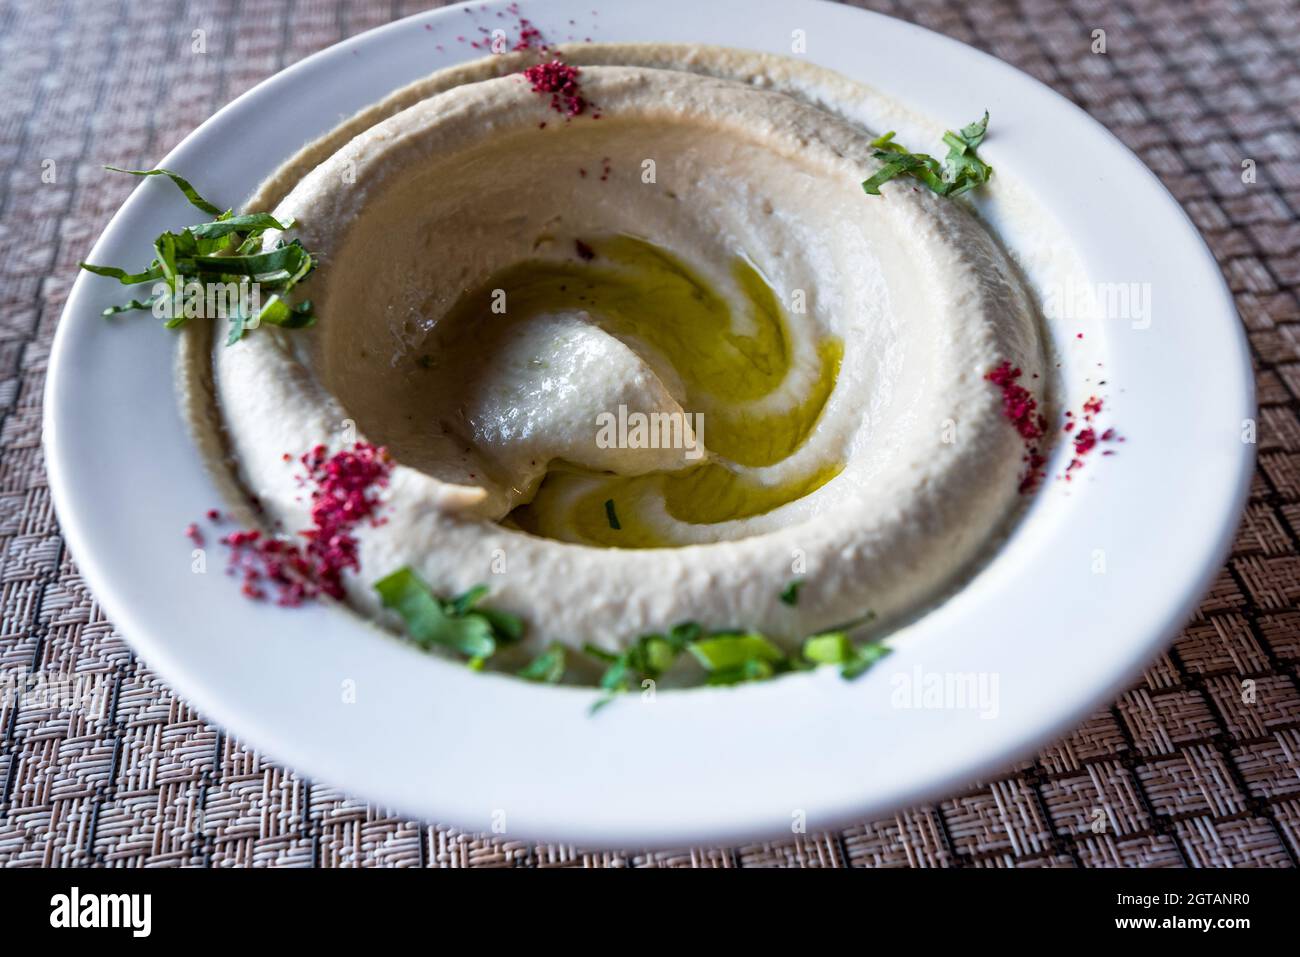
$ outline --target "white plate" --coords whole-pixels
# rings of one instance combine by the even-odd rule
[[[526,10],[552,37],[697,42],[789,53],[792,30],[806,30],[809,58],[896,95],[921,112],[956,124],[991,109],[996,130],[986,153],[1014,172],[1073,233],[1090,276],[1150,281],[1154,319],[1150,330],[1108,323],[1101,336],[1115,422],[1129,438],[1120,455],[1090,463],[1087,481],[1049,484],[1000,553],[961,593],[908,629],[895,654],[854,684],[828,670],[735,689],[661,693],[652,705],[627,700],[589,719],[590,690],[540,687],[443,663],[325,606],[283,610],[242,600],[215,552],[209,574],[193,574],[182,528],[219,502],[176,411],[171,374],[175,339],[150,317],[103,321],[98,310],[122,296],[115,284],[83,274],[75,283],[55,338],[47,389],[45,442],[52,493],[71,551],[109,616],[148,664],[209,717],[296,769],[400,811],[471,830],[590,845],[666,845],[788,835],[801,819],[812,829],[834,826],[960,789],[1061,734],[1120,690],[1178,629],[1224,560],[1248,486],[1254,447],[1241,441],[1242,421],[1254,415],[1251,371],[1242,330],[1214,261],[1180,208],[1145,167],[1105,130],[1057,94],[994,58],[906,23],[828,3],[793,4],[786,0],[666,0],[636,5],[556,0]],[[398,22],[325,50],[271,78],[220,111],[163,160],[221,203],[236,202],[301,145],[348,115],[440,66],[480,55],[454,36],[473,33],[463,9],[451,8]],[[187,208],[170,183],[151,179],[130,196],[87,259],[134,266],[155,235],[186,220]],[[892,692],[916,674],[985,675],[998,681],[997,716],[974,709],[896,707]],[[1093,573],[1098,549],[1105,553],[1106,573]],[[477,21],[497,26],[494,3]]]

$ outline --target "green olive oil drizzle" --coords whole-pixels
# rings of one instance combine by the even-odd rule
[[[672,365],[686,388],[685,410],[704,413],[709,458],[677,472],[624,477],[583,469],[564,462],[554,462],[533,501],[512,511],[511,519],[522,529],[547,537],[620,547],[655,547],[675,544],[641,519],[642,506],[659,500],[672,518],[689,524],[713,524],[762,514],[814,491],[842,471],[842,463],[829,464],[777,485],[767,485],[733,467],[761,468],[783,461],[808,438],[834,387],[843,354],[842,341],[828,336],[817,345],[818,369],[812,388],[791,407],[773,410],[754,405],[780,388],[795,363],[785,312],[771,287],[749,261],[737,256],[730,269],[741,295],[743,315],[737,317],[726,299],[677,257],[643,239],[620,235],[584,243],[584,250],[595,254],[591,261],[526,260],[499,271],[477,289],[459,298],[443,324],[453,330],[472,330],[492,324],[523,322],[541,313],[585,309],[608,334],[645,343]],[[494,289],[507,291],[508,315],[493,314],[489,307]],[[611,526],[606,503],[612,501],[618,508],[619,528]]]

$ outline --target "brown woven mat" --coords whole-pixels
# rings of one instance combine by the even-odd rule
[[[41,402],[49,343],[79,260],[134,184],[99,174],[98,163],[136,166],[157,160],[220,105],[306,54],[428,4],[331,0],[193,0],[167,14],[158,2],[0,2],[0,613],[0,863],[27,865],[377,864],[459,866],[910,866],[1296,865],[1300,852],[1300,115],[1300,7],[1292,0],[933,2],[881,0],[863,4],[921,23],[997,55],[1051,85],[1112,129],[1160,175],[1207,237],[1236,296],[1254,350],[1260,398],[1259,464],[1248,511],[1231,559],[1191,624],[1133,688],[1064,739],[1001,778],[945,800],[833,833],[740,848],[604,853],[491,839],[400,819],[276,766],[202,719],[136,660],[89,595],[62,540],[52,511],[40,454]],[[59,706],[59,681],[74,673],[101,695],[102,709]],[[206,29],[207,54],[190,54],[194,29]],[[1091,53],[1092,30],[1106,29],[1107,54]],[[1255,160],[1258,181],[1242,184],[1242,160]],[[41,180],[52,159],[56,181]]]

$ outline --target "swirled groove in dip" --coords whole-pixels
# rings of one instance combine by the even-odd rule
[[[980,562],[1018,508],[1023,449],[984,373],[1006,360],[1046,384],[1045,345],[1031,296],[1016,266],[967,203],[943,199],[900,179],[869,200],[859,184],[881,165],[871,155],[879,121],[860,114],[883,100],[833,73],[780,58],[704,47],[579,45],[562,49],[602,116],[559,120],[516,73],[527,55],[500,56],[437,73],[308,147],[253,199],[297,220],[295,232],[322,263],[306,286],[320,320],[309,330],[261,329],[233,347],[213,349],[213,392],[240,480],[285,529],[303,527],[306,509],[285,452],[345,442],[345,422],[394,455],[385,525],[356,531],[362,571],[344,582],[353,605],[380,616],[371,581],[409,563],[442,595],[489,583],[494,604],[526,618],[529,654],[553,640],[611,648],[690,618],[709,628],[753,627],[786,644],[873,611],[885,629],[945,594]],[[596,416],[624,407],[637,412],[703,415],[702,458],[688,459],[683,448],[619,448],[596,442]],[[804,579],[797,606],[779,600],[792,577]],[[618,530],[605,513],[616,502]]]

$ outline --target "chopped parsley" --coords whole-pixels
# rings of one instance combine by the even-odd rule
[[[467,656],[472,666],[478,667],[495,653],[499,646],[520,641],[525,628],[521,619],[505,612],[478,608],[478,601],[487,594],[487,586],[477,586],[464,594],[448,601],[440,600],[412,568],[406,565],[373,584],[384,605],[402,617],[408,635],[422,648],[441,646]]]
[[[886,164],[880,170],[862,183],[863,190],[870,195],[880,195],[880,186],[900,175],[910,176],[921,181],[938,195],[951,197],[959,195],[986,183],[994,170],[977,156],[976,149],[982,142],[986,134],[989,116],[986,110],[981,120],[968,124],[958,132],[946,131],[942,140],[949,150],[942,164],[930,155],[911,152],[893,141],[894,131],[887,132],[871,143],[876,149],[873,156]]]
[[[780,671],[791,670],[792,666],[780,649],[761,634],[754,632],[734,633],[714,633],[691,644],[688,651],[709,674],[706,685],[729,685],[768,678]]]
[[[215,219],[183,228],[180,232],[164,232],[153,241],[154,257],[147,268],[134,272],[82,262],[80,268],[129,286],[150,282],[165,284],[166,289],[146,299],[135,299],[104,310],[104,316],[137,310],[152,310],[161,298],[175,300],[184,291],[181,287],[193,280],[204,285],[257,283],[260,289],[272,293],[253,316],[245,314],[238,300],[230,304],[227,346],[239,341],[248,330],[264,324],[293,328],[309,327],[315,321],[309,301],[289,303],[289,292],[311,272],[316,262],[299,241],[279,239],[272,249],[263,249],[262,236],[268,230],[288,231],[294,224],[292,219],[282,222],[267,212],[235,216],[231,208],[224,211],[202,197],[186,179],[167,169],[132,170],[105,167],[111,171],[142,177],[167,176],[192,205]],[[180,327],[188,318],[183,311],[167,320],[167,328]]]
[[[654,633],[641,636],[628,648],[620,654],[611,653],[589,643],[584,645],[584,652],[608,665],[598,684],[606,693],[592,705],[591,712],[595,713],[620,694],[631,690],[634,684],[646,680],[656,680],[675,663],[680,653],[699,637],[701,630],[697,623],[687,622],[675,626],[665,634]]]
[[[598,683],[603,693],[590,707],[593,714],[646,681],[656,681],[678,664],[684,654],[704,671],[706,686],[725,686],[768,679],[780,674],[810,670],[820,665],[837,665],[845,679],[856,678],[890,651],[878,641],[856,645],[847,633],[874,617],[870,613],[853,623],[806,638],[798,654],[789,657],[769,637],[752,630],[705,631],[697,622],[681,622],[663,633],[644,634],[618,653],[587,643],[582,652],[605,666]],[[422,648],[444,647],[465,656],[469,667],[478,670],[504,645],[518,643],[526,627],[516,615],[480,606],[489,589],[481,584],[452,599],[439,599],[413,569],[406,565],[373,584],[384,605],[399,615],[410,638]],[[567,673],[567,648],[555,641],[515,673],[528,681],[553,684],[561,682]]]
[[[530,663],[517,672],[518,676],[527,680],[541,683],[556,684],[562,680],[566,671],[566,653],[565,646],[557,642],[550,645]]]
[[[805,659],[815,664],[840,665],[843,678],[852,680],[863,673],[873,664],[889,653],[889,649],[878,642],[855,645],[843,631],[832,631],[811,636],[805,640],[801,652]]]
[[[675,664],[682,652],[686,652],[706,672],[705,685],[724,686],[766,679],[789,672],[810,670],[820,664],[841,665],[841,675],[846,679],[856,678],[890,651],[878,641],[857,646],[848,638],[845,629],[813,636],[806,640],[800,654],[792,657],[785,655],[776,644],[760,633],[751,631],[725,631],[705,632],[696,622],[685,622],[664,633],[643,635],[622,653],[616,654],[590,644],[584,645],[584,652],[607,665],[599,683],[605,693],[590,707],[593,714],[645,680],[656,681]],[[868,613],[859,623],[871,620]]]

